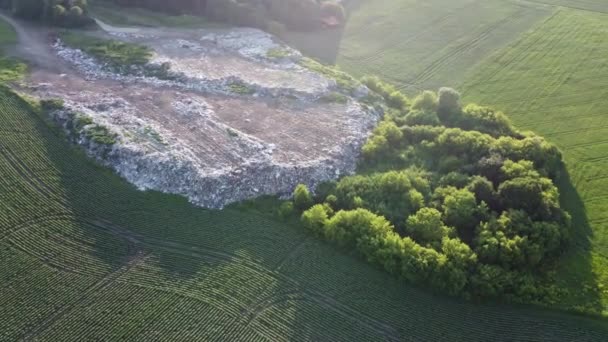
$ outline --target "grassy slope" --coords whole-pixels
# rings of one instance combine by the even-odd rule
[[[16,42],[16,35],[14,31],[11,26],[7,23],[3,21],[0,20],[0,47],[2,47],[6,45],[13,44]]]
[[[2,56],[2,49],[5,47],[15,43],[17,38],[15,33],[11,26],[3,21],[0,21],[0,82],[12,81],[20,78],[26,69],[25,65],[11,58],[7,58]]]
[[[571,293],[556,306],[569,307],[580,306],[585,310],[607,313],[608,309],[608,217],[606,213],[608,193],[607,172],[608,145],[606,138],[608,67],[606,60],[608,49],[608,16],[600,14],[608,11],[608,3],[601,0],[538,0],[527,2],[502,1],[502,5],[492,1],[457,0],[453,2],[405,0],[360,0],[347,26],[338,61],[348,72],[375,73],[410,90],[417,87],[432,88],[438,85],[452,85],[464,90],[466,100],[499,107],[509,114],[520,128],[533,130],[545,136],[564,150],[574,188],[565,180],[562,189],[565,204],[575,216],[576,235],[575,242],[578,247],[567,255],[557,273],[558,280]],[[469,59],[458,47],[458,37],[468,25],[478,27],[481,17],[492,22],[525,3],[542,7],[523,9],[528,19],[509,29],[500,26],[501,40],[491,35],[481,41],[494,40],[492,48],[507,44],[492,57],[488,48]],[[422,82],[415,81],[421,70],[431,70],[432,77]],[[570,10],[551,6],[546,4],[557,4],[571,8],[581,8],[585,11]],[[471,15],[479,9],[491,15]],[[475,41],[474,30],[464,38]],[[454,40],[444,42],[442,32]],[[453,37],[442,28],[455,32]],[[433,22],[433,14],[442,19]],[[427,52],[430,58],[421,55],[420,51]],[[408,83],[417,83],[407,88]],[[451,26],[445,23],[459,23]]]
[[[441,86],[458,86],[467,74],[483,58],[499,49],[551,13],[550,9],[534,4],[527,4],[501,0],[363,0],[357,1],[346,27],[341,44],[337,63],[347,71],[355,75],[373,74],[393,83],[410,93],[423,89],[436,89]]]
[[[577,9],[599,12],[608,13],[608,6],[606,0],[528,0],[534,2],[541,4],[557,5],[570,8]]]
[[[49,127],[18,98],[5,89],[0,88],[0,241],[0,341],[11,341],[24,337],[51,341],[130,340],[379,340],[388,337],[433,341],[564,340],[600,340],[608,331],[600,321],[557,313],[505,306],[480,306],[431,295],[404,285],[362,262],[308,237],[298,228],[276,221],[263,212],[247,207],[210,211],[190,206],[184,199],[152,192],[140,192],[107,170],[96,166],[74,148],[69,147],[62,136]]]
[[[112,3],[100,0],[91,1],[90,9],[92,13],[93,17],[97,18],[111,25],[124,26],[174,27],[187,28],[199,28],[204,27],[217,26],[218,24],[207,21],[205,18],[199,16],[181,15],[176,15],[172,16],[159,14],[159,13],[139,8],[129,8],[119,7]]]
[[[232,208],[221,211],[208,211],[190,206],[183,199],[152,192],[139,192],[111,173],[95,166],[76,151],[71,149],[19,100],[4,90],[0,90],[0,112],[3,128],[0,151],[0,279],[3,289],[0,299],[0,340],[11,341],[23,336],[52,341],[93,340],[148,340],[152,338],[174,340],[230,340],[267,339],[318,340],[326,338],[344,340],[379,340],[389,335],[401,338],[414,337],[424,340],[569,340],[596,340],[608,333],[608,328],[600,328],[599,322],[579,317],[521,308],[481,306],[435,297],[403,285],[364,263],[309,238],[299,229],[273,220],[253,209]]]
[[[492,105],[506,111],[520,128],[532,130],[548,138],[563,150],[572,182],[577,189],[562,189],[564,204],[575,214],[576,244],[577,248],[564,257],[564,263],[557,274],[560,280],[571,292],[571,296],[564,299],[563,305],[586,305],[596,310],[608,312],[608,72],[608,15],[574,10],[562,9],[514,44],[492,57],[462,86],[467,100]]]

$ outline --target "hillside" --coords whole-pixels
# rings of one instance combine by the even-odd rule
[[[390,81],[406,92],[414,93],[421,89],[434,89],[439,85],[450,85],[463,91],[465,101],[491,106],[508,113],[518,128],[531,130],[544,136],[562,150],[567,166],[568,174],[560,188],[562,204],[574,217],[574,249],[564,256],[556,273],[557,281],[568,294],[555,306],[599,313],[608,311],[608,263],[606,219],[606,173],[603,166],[608,155],[608,148],[605,143],[607,111],[605,90],[608,71],[606,64],[608,3],[601,1],[564,0],[514,1],[433,0],[429,1],[395,0],[367,1],[351,1],[352,12],[339,44],[338,64],[346,71],[357,74],[375,74]],[[474,15],[478,10],[488,15]]]
[[[263,341],[292,340],[354,340],[499,341],[516,340],[561,341],[599,341],[608,334],[608,329],[601,320],[525,307],[470,303],[435,295],[410,287],[354,257],[318,241],[291,222],[278,221],[262,200],[217,211],[193,207],[183,198],[151,191],[141,192],[107,169],[97,165],[76,148],[69,145],[63,133],[47,121],[39,109],[2,86],[0,90],[0,116],[2,135],[0,146],[0,277],[3,288],[0,298],[0,340],[80,341],[93,340],[219,340]],[[15,39],[6,29],[0,36]]]

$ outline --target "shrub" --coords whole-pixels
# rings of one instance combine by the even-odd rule
[[[41,107],[43,110],[48,111],[59,110],[64,108],[64,104],[63,100],[59,99],[44,99],[40,101]]]
[[[329,219],[329,215],[330,209],[326,205],[318,204],[313,206],[309,209],[303,212],[301,217],[301,221],[304,227],[309,230],[314,234],[321,237],[324,233],[324,228]]]
[[[67,12],[64,6],[58,4],[54,6],[53,5],[52,14],[53,18],[56,20],[61,20],[66,16],[66,12]]]
[[[285,219],[291,217],[294,213],[294,205],[292,201],[284,201],[280,206],[278,210],[278,213],[281,218]]]
[[[413,215],[409,216],[405,225],[405,232],[423,246],[431,246],[437,249],[441,244],[442,238],[454,235],[453,234],[453,229],[446,227],[442,221],[442,217],[441,212],[433,208],[422,208]]]
[[[83,9],[78,6],[72,6],[69,11],[69,15],[73,17],[81,17],[83,14]]]
[[[422,112],[435,113],[437,112],[438,104],[438,99],[437,94],[431,91],[424,91],[413,100],[411,108],[413,110],[418,110]]]
[[[311,207],[314,204],[311,194],[306,185],[302,184],[296,185],[293,195],[293,199],[295,208],[301,211],[303,211]]]
[[[439,118],[435,112],[431,112],[416,110],[409,112],[405,117],[405,124],[412,126],[419,125],[427,125],[434,126],[439,124]]]
[[[438,95],[438,103],[437,112],[439,117],[442,122],[448,122],[453,116],[461,112],[460,98],[460,94],[456,90],[449,88],[444,87],[440,89]]]

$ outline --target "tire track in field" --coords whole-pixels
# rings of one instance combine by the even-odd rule
[[[65,198],[64,198],[46,184],[24,163],[8,148],[0,146],[0,153],[17,174],[28,184],[40,194],[50,200],[57,202],[66,208],[69,204]]]
[[[553,13],[540,23],[535,26],[530,32],[506,47],[502,51],[518,51],[517,55],[512,55],[509,53],[498,56],[496,54],[494,58],[498,65],[490,74],[482,74],[478,73],[472,80],[479,80],[482,76],[482,82],[487,83],[496,78],[500,73],[514,65],[516,65],[527,58],[529,51],[518,46],[534,46],[543,39],[543,35],[538,34],[546,24],[555,19],[555,18],[559,13],[559,11],[554,11]],[[474,82],[465,85],[464,92],[469,88],[479,86],[479,82],[472,81]],[[487,102],[486,99],[495,94],[488,94],[487,96],[483,96],[481,102]]]
[[[542,60],[554,50],[554,46],[564,41],[567,41],[576,37],[580,34],[579,30],[580,26],[575,29],[567,30],[571,26],[565,25],[558,25],[552,28],[556,30],[551,32],[550,39],[544,41],[542,46],[543,48],[541,54],[531,54],[527,53],[525,56],[534,60]],[[527,84],[523,92],[519,93],[523,95],[511,110],[513,112],[519,112],[525,110],[524,106],[529,107],[538,101],[536,99],[545,89],[539,89],[537,85],[533,82],[525,82]],[[530,79],[531,68],[525,71],[520,77],[523,80]],[[571,15],[564,15],[564,17],[558,17],[558,24],[570,19]],[[560,57],[566,55],[566,49],[561,49],[560,53]],[[540,38],[544,38],[546,35],[540,34]]]
[[[53,221],[72,221],[74,218],[74,216],[68,213],[59,213],[52,215],[48,215],[25,221],[18,224],[8,231],[4,236],[0,237],[0,243],[4,242],[5,240],[9,239],[11,234],[30,228],[31,226]]]
[[[425,29],[416,32],[412,35],[400,41],[399,43],[387,45],[385,48],[381,48],[377,50],[368,56],[361,59],[355,59],[362,63],[368,64],[377,60],[384,55],[387,48],[396,49],[400,49],[414,41],[424,35],[432,32],[437,29],[437,27],[448,19],[452,17],[458,18],[455,14],[457,12],[462,11],[477,4],[477,1],[472,1],[461,7],[456,8],[447,13],[447,14],[436,19],[427,24]]]
[[[237,262],[256,273],[265,275],[284,282],[299,290],[303,295],[312,300],[329,308],[337,313],[350,318],[363,325],[392,340],[396,341],[400,340],[398,332],[389,325],[368,316],[339,302],[328,296],[312,290],[306,289],[296,280],[284,274],[273,271],[258,263],[237,255],[201,246],[189,245],[177,242],[146,237],[117,226],[106,220],[90,220],[89,224],[96,228],[105,230],[121,237],[133,243],[148,247],[152,250],[157,249],[184,256],[205,259],[211,259],[228,262]]]
[[[54,313],[49,316],[40,324],[35,327],[29,332],[24,335],[20,340],[27,341],[31,341],[46,330],[56,322],[85,300],[95,293],[103,290],[140,263],[147,259],[148,253],[140,252],[124,265],[118,269],[109,273],[109,274],[87,288],[83,292],[77,299],[61,307]]]
[[[460,45],[451,51],[435,60],[408,82],[410,83],[419,84],[427,80],[433,76],[435,72],[445,66],[454,59],[476,47],[482,42],[486,40],[492,33],[505,24],[513,20],[525,11],[522,9],[488,26],[472,39]]]

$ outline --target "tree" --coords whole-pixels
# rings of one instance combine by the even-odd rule
[[[303,211],[311,207],[314,203],[311,194],[306,185],[302,184],[296,185],[293,195],[294,205],[298,210]]]
[[[421,94],[414,98],[411,108],[413,110],[417,110],[422,112],[431,113],[436,113],[438,108],[438,98],[436,93],[428,90],[421,93]]]
[[[410,112],[405,116],[405,124],[412,126],[419,125],[427,125],[434,126],[440,124],[439,119],[435,111],[414,110]]]
[[[460,94],[455,90],[451,88],[444,87],[439,89],[438,105],[437,112],[439,117],[442,122],[448,122],[456,115],[460,114],[461,110],[460,98]]]
[[[559,208],[559,194],[557,189],[550,179],[542,177],[519,177],[503,182],[498,189],[498,193],[506,208],[520,209],[525,211],[533,217],[539,220],[551,220],[557,218],[557,212],[561,211]]]
[[[430,246],[437,249],[440,247],[442,238],[454,235],[453,229],[449,228],[443,223],[441,214],[437,209],[425,207],[421,209],[414,214],[408,217],[405,226],[405,232],[423,246]]]
[[[309,230],[314,234],[318,236],[322,236],[324,232],[324,228],[329,219],[329,214],[331,210],[327,205],[319,204],[313,206],[309,209],[303,212],[301,217],[301,221],[305,228]]]
[[[442,207],[444,214],[444,222],[449,226],[456,227],[461,238],[466,241],[472,240],[475,228],[479,222],[479,215],[483,212],[483,208],[478,205],[474,194],[470,191],[466,189],[459,189],[451,188],[452,190],[446,194]]]

